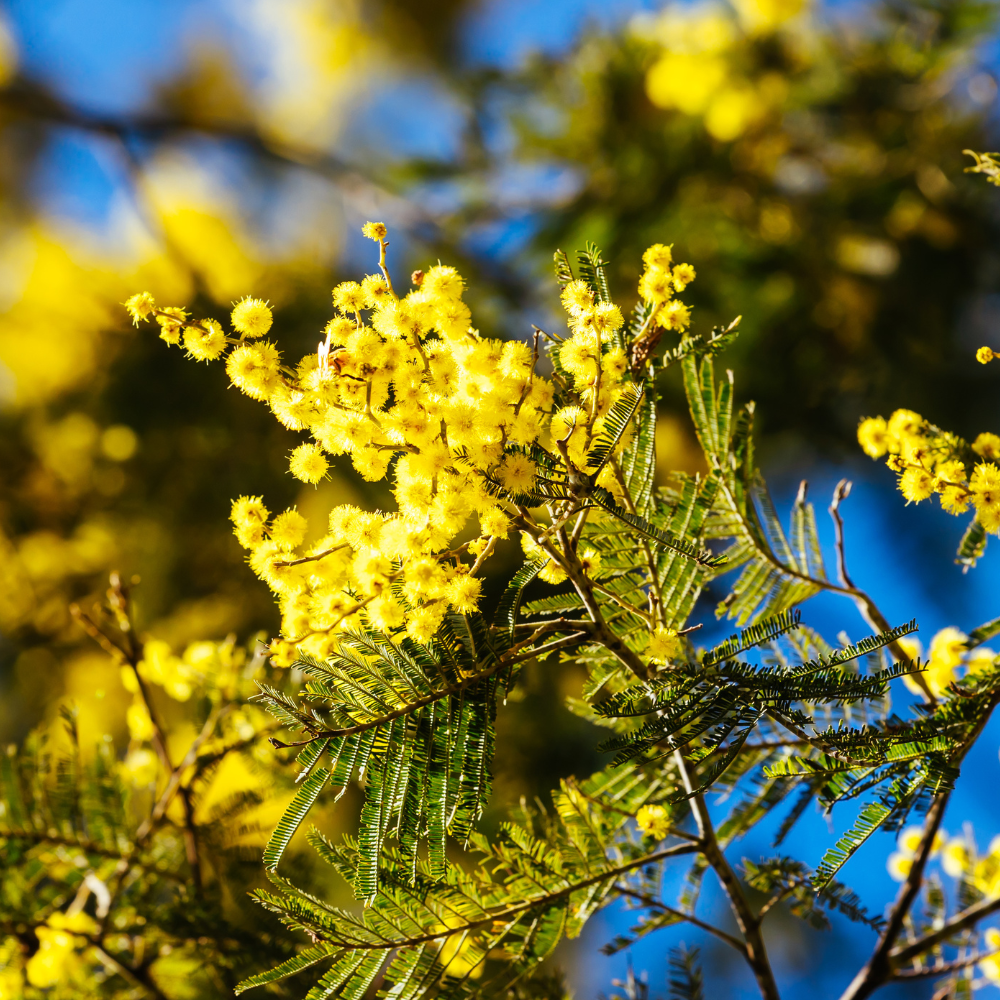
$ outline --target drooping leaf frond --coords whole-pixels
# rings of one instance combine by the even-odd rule
[[[798,627],[801,619],[801,612],[788,610],[771,618],[762,621],[732,636],[706,653],[702,661],[705,666],[710,666],[723,660],[733,658],[739,654],[763,643],[771,641],[781,635]]]
[[[832,878],[820,890],[814,885],[813,874],[806,864],[788,857],[775,857],[756,863],[744,858],[743,865],[744,878],[750,886],[761,892],[787,902],[790,912],[818,929],[828,929],[829,921],[824,909],[837,912],[854,922],[862,923],[877,931],[884,922],[882,918],[869,916],[856,892]]]
[[[607,281],[606,268],[608,262],[603,260],[600,251],[594,243],[588,241],[584,249],[577,252],[579,278],[589,285],[594,290],[597,301],[604,303],[611,303],[611,298]]]
[[[621,397],[614,405],[606,416],[603,428],[587,456],[587,465],[595,475],[603,468],[630,424],[643,399],[644,391],[642,384],[630,383],[625,386]]]
[[[676,948],[671,949],[669,961],[670,975],[669,982],[670,1000],[705,1000],[704,985],[704,978],[699,962],[699,948],[686,948],[683,944]]]
[[[381,968],[385,979],[378,995],[409,1000],[428,995],[459,998],[499,990],[539,964],[566,935],[576,935],[586,920],[612,897],[614,887],[679,848],[644,849],[623,833],[628,819],[659,786],[632,775],[601,773],[583,783],[565,782],[556,798],[554,815],[524,809],[519,822],[506,823],[493,843],[474,833],[470,842],[483,860],[469,871],[451,865],[441,878],[434,877],[427,862],[419,861],[413,879],[399,877],[407,862],[394,850],[387,851],[379,877],[380,891],[361,914],[332,907],[277,874],[271,876],[277,891],[257,891],[258,900],[291,927],[306,930],[316,943],[296,962],[243,982],[238,991],[267,983],[326,958],[332,964],[309,996],[326,997],[350,983],[352,990],[365,990]],[[308,838],[322,858],[348,879],[362,861],[358,845],[349,839],[335,846],[314,830]]]
[[[285,722],[290,717],[309,734],[309,741],[325,740],[330,766],[305,780],[268,847],[266,864],[276,865],[286,844],[328,781],[341,789],[354,777],[364,777],[366,786],[359,838],[359,865],[355,886],[359,896],[370,897],[377,891],[377,868],[385,837],[395,835],[410,870],[414,872],[418,842],[428,840],[431,870],[439,874],[445,869],[445,835],[448,830],[464,841],[489,792],[496,693],[501,673],[512,665],[491,639],[480,618],[453,617],[429,646],[372,632],[346,633],[338,649],[325,661],[303,659],[308,680],[299,698],[310,710],[289,712],[286,695],[275,699],[269,689],[262,689],[260,699]]]

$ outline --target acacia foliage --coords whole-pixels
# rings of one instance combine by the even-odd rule
[[[753,404],[736,407],[733,373],[717,377],[714,358],[733,337],[734,325],[725,334],[685,335],[675,347],[647,359],[609,432],[615,439],[632,432],[616,469],[623,491],[620,504],[572,482],[535,450],[547,484],[531,495],[511,494],[495,481],[495,495],[519,512],[514,522],[561,560],[571,585],[553,595],[522,601],[541,564],[529,560],[514,577],[495,615],[452,615],[443,631],[426,645],[365,630],[348,634],[330,661],[302,660],[306,683],[295,697],[264,688],[260,697],[284,723],[304,733],[303,784],[264,856],[275,889],[256,893],[260,903],[314,942],[293,960],[244,982],[247,989],[321,963],[326,966],[308,1000],[373,990],[392,998],[474,996],[537,981],[538,968],[563,937],[575,937],[593,912],[619,898],[643,912],[633,931],[608,946],[616,951],[653,932],[693,919],[704,875],[713,868],[727,888],[746,940],[730,942],[748,958],[765,996],[777,996],[758,925],[779,900],[814,926],[828,926],[827,910],[880,929],[854,892],[836,878],[855,851],[878,830],[898,830],[911,815],[946,800],[965,754],[998,700],[999,668],[979,671],[906,718],[888,711],[890,682],[921,669],[898,645],[917,622],[888,627],[870,598],[851,583],[842,564],[836,581],[825,570],[814,512],[803,485],[784,526],[753,456]],[[523,805],[491,840],[474,829],[488,798],[494,719],[525,658],[553,656],[585,665],[589,677],[573,710],[613,731],[602,748],[617,756],[589,780],[563,782],[551,808]],[[312,828],[307,841],[366,904],[361,912],[332,905],[277,871],[284,847],[328,782],[341,788],[353,773],[366,785],[357,836],[333,843]],[[744,862],[742,884],[727,861],[725,850],[773,812],[782,816],[777,845],[816,798],[825,809],[859,799],[856,822],[813,869],[788,856]],[[673,474],[666,488],[653,487],[656,378],[665,368],[679,362],[707,473]],[[802,623],[799,605],[823,590],[852,599],[876,628],[854,645],[832,646]],[[749,626],[708,651],[695,646],[689,624],[700,594],[721,580],[728,590],[717,611]],[[668,629],[676,644],[659,669],[646,652],[653,628]],[[607,294],[599,254],[589,249],[580,270],[598,297]],[[588,511],[578,530],[538,534],[536,520],[543,505],[554,525]],[[678,990],[697,996],[701,977],[688,954],[678,964]],[[714,825],[704,807],[705,792],[728,792],[729,809]],[[665,898],[662,879],[668,866],[686,868],[679,898]],[[743,884],[770,895],[770,902],[755,916],[747,906]],[[601,556],[592,575],[579,570],[583,545]],[[460,862],[448,857],[448,838],[466,851]],[[557,258],[557,276],[568,281],[566,260]]]

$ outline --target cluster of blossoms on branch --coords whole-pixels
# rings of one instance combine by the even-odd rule
[[[939,698],[945,694],[951,684],[960,677],[959,671],[964,668],[964,677],[972,676],[989,668],[998,654],[984,645],[969,650],[969,637],[954,626],[949,626],[937,632],[930,642],[926,662],[921,674],[934,697]],[[920,641],[908,636],[898,640],[904,652],[914,661],[923,659],[923,650]],[[914,679],[914,675],[905,675],[903,679],[905,686],[916,695],[925,694],[924,690]]]
[[[508,538],[518,507],[507,498],[532,492],[544,480],[532,455],[540,448],[559,473],[588,472],[588,453],[631,376],[620,309],[597,299],[585,280],[568,281],[561,292],[569,329],[562,334],[537,332],[533,344],[484,338],[472,326],[462,278],[454,268],[440,264],[412,275],[412,288],[402,298],[396,294],[386,265],[387,231],[382,223],[367,223],[362,232],[378,244],[380,273],[340,284],[332,291],[335,310],[317,350],[288,367],[275,344],[262,339],[272,326],[271,308],[260,299],[246,298],[232,309],[232,337],[214,319],[192,321],[182,308],[158,308],[148,293],[135,294],[125,305],[134,321],[155,318],[162,338],[200,361],[225,357],[230,382],[249,396],[266,402],[284,427],[313,435],[291,453],[290,472],[305,483],[316,484],[328,474],[330,456],[348,455],[361,477],[374,482],[391,476],[398,510],[384,514],[341,504],[330,511],[326,533],[306,546],[310,525],[295,508],[272,517],[261,497],[240,497],[231,509],[236,536],[249,553],[250,567],[277,595],[282,613],[282,637],[272,643],[272,664],[289,666],[301,651],[323,659],[336,647],[338,632],[368,624],[388,633],[404,630],[414,641],[429,642],[450,609],[466,614],[477,609],[481,587],[479,572],[499,539]],[[660,243],[647,249],[638,291],[647,308],[643,334],[649,339],[657,329],[687,330],[691,310],[675,297],[696,277],[692,265],[673,262],[671,248]],[[613,463],[607,463],[595,482],[619,499],[623,494]],[[549,340],[554,372],[549,379],[537,373],[540,334]],[[543,532],[522,536],[526,555],[546,560],[546,539]],[[651,658],[667,656],[674,637],[652,633]],[[551,558],[539,575],[553,584],[565,578],[565,571]],[[479,537],[456,544],[474,514],[478,519]],[[584,571],[597,572],[598,553],[581,552]]]
[[[954,434],[941,430],[913,411],[901,409],[894,412],[888,420],[881,417],[868,418],[859,423],[858,440],[864,451],[872,458],[887,456],[887,465],[898,474],[899,489],[909,502],[920,502],[937,493],[943,509],[956,516],[973,507],[977,520],[986,532],[1000,535],[1000,435],[983,432],[970,444]]]
[[[979,853],[971,826],[966,824],[961,834],[951,836],[942,828],[936,832],[928,858],[937,861],[942,872],[957,883],[956,893],[960,896],[984,897],[988,900],[1000,899],[1000,835],[993,837],[984,854]],[[904,882],[911,872],[924,832],[920,826],[909,826],[900,833],[896,850],[887,858],[887,870],[895,881]],[[990,926],[983,934],[982,958],[977,962],[980,971],[989,983],[1000,987],[1000,929]]]

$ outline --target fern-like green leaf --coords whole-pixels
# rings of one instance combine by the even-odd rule
[[[275,828],[265,848],[262,859],[266,868],[276,868],[288,844],[330,779],[330,772],[325,768],[319,768],[301,784]]]

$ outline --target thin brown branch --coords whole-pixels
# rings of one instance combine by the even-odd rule
[[[944,937],[938,937],[945,929],[933,933],[901,949],[894,947],[922,885],[924,871],[949,800],[950,792],[941,792],[933,799],[926,815],[921,839],[913,860],[911,869],[900,889],[886,925],[871,957],[842,995],[841,1000],[864,1000],[889,979],[893,972],[893,966],[927,950]],[[957,767],[984,729],[1000,699],[999,693],[993,695],[987,706],[949,762]],[[987,913],[976,913],[977,907],[985,904],[977,904],[955,919],[947,928],[946,936],[973,924]],[[1000,909],[1000,899],[988,903]]]
[[[960,971],[980,961],[1000,955],[1000,949],[986,952],[976,952],[968,956],[945,963],[939,963],[919,969],[897,971],[892,974],[892,981],[902,981],[913,980],[948,974],[952,972]]]
[[[954,935],[973,926],[979,921],[1000,909],[1000,897],[983,900],[961,912],[932,933],[920,938],[908,945],[894,950],[890,955],[891,963],[895,968],[906,964],[922,954],[946,941]]]
[[[761,932],[759,918],[754,915],[738,880],[716,838],[715,830],[703,796],[695,791],[686,762],[679,747],[674,753],[674,758],[690,801],[700,837],[700,849],[706,860],[713,869],[728,898],[735,918],[746,943],[746,959],[755,977],[763,1000],[779,1000],[779,994]]]
[[[291,567],[319,560],[347,547],[350,543],[343,543],[327,549],[319,553],[301,557],[293,560],[276,562],[273,565],[277,567]]]
[[[541,542],[541,547],[566,574],[580,598],[593,623],[593,638],[607,649],[625,666],[640,679],[648,678],[648,667],[608,626],[595,598],[592,583],[583,570],[564,530],[558,533],[559,541],[558,547],[548,540]],[[534,522],[526,508],[518,507],[519,515],[515,521],[516,525],[527,533],[537,542],[543,530]]]
[[[747,948],[745,944],[726,932],[703,921],[693,915],[670,907],[652,897],[617,884],[614,888],[620,894],[634,899],[642,903],[649,908],[653,908],[687,922],[715,936],[747,958]]]
[[[96,957],[107,970],[116,974],[134,986],[139,988],[156,1000],[167,1000],[166,996],[159,989],[149,974],[148,969],[134,970],[115,959],[100,944],[94,944],[93,946]]]
[[[840,504],[849,497],[852,486],[851,481],[845,478],[840,480],[834,490],[829,512],[834,523],[838,570],[838,580],[845,593],[853,598],[860,612],[870,627],[877,631],[882,632],[890,630],[890,626],[869,596],[858,588],[853,582],[847,570],[845,548],[844,525],[840,510]],[[917,673],[912,676],[931,705],[936,705],[936,698],[922,673]],[[905,662],[909,657],[897,641],[889,644],[889,648],[897,662]]]

